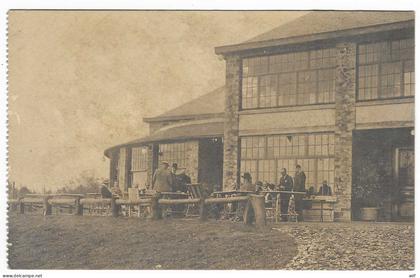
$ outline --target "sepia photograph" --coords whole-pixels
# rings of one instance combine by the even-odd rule
[[[415,270],[415,178],[415,69],[415,12],[395,10],[267,10],[263,11],[159,10],[22,10],[9,10],[7,27],[8,91],[7,263],[9,270],[264,270]]]

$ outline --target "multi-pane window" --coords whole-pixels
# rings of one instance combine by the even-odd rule
[[[334,180],[334,133],[315,133],[313,134],[272,135],[264,136],[250,136],[241,138],[241,175],[245,172],[250,172],[254,182],[258,181],[278,184],[280,177],[280,172],[281,168],[286,168],[291,176],[293,176],[297,164],[301,165],[307,177],[306,187],[314,186],[317,190],[325,179],[333,188]]]
[[[144,171],[148,169],[147,165],[148,159],[147,161],[148,153],[147,147],[134,147],[136,148],[132,148],[131,165],[131,171]]]
[[[335,76],[336,52],[335,48],[328,48],[308,51],[250,58],[243,59],[242,82],[242,109],[303,105],[334,102],[335,80]]]
[[[414,95],[414,39],[404,39],[402,40],[389,41],[365,44],[360,44],[358,48],[358,99],[362,100],[383,99],[412,96]]]
[[[162,161],[166,161],[170,163],[170,164],[174,163],[178,163],[178,167],[185,167],[186,165],[186,143],[170,143],[168,144],[159,144],[159,158],[158,156],[159,163]]]

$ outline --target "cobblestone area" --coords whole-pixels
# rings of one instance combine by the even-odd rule
[[[303,223],[276,225],[273,229],[291,234],[298,245],[298,254],[286,265],[286,269],[340,270],[414,270],[414,225],[409,223],[371,223],[353,222],[351,223]]]

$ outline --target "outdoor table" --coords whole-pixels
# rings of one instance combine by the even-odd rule
[[[338,199],[334,196],[326,196],[318,195],[316,196],[311,196],[304,199],[303,200],[310,203],[303,208],[303,214],[306,221],[311,221],[330,222],[334,221],[334,206]]]
[[[250,191],[233,190],[231,191],[216,191],[212,193],[212,196],[219,197],[223,197],[238,196],[243,196],[254,193],[256,192]]]
[[[181,199],[183,198],[181,197],[188,198],[189,195],[187,193],[181,192],[161,192],[160,195],[161,193],[162,198],[169,199]]]
[[[219,198],[224,198],[234,196],[245,196],[249,194],[257,193],[253,191],[252,191],[230,190],[232,191],[215,191],[210,195]],[[232,204],[227,204],[223,205],[223,213],[228,216],[234,214],[235,214],[236,206],[232,207],[228,206]],[[228,207],[229,209],[226,208]]]
[[[275,203],[275,221],[276,223],[279,222],[279,217],[281,213],[281,200],[280,195],[283,194],[303,195],[304,195],[308,194],[306,192],[292,191],[282,191],[274,190],[272,191],[258,191],[261,193],[265,195],[266,194],[275,195],[276,202]]]

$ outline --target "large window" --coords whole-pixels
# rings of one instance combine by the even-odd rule
[[[131,165],[131,171],[146,171],[148,167],[147,164],[148,151],[147,147],[134,147],[136,148],[132,148],[132,155],[131,160],[132,158]]]
[[[250,172],[254,182],[259,181],[278,184],[280,177],[280,168],[287,168],[289,175],[293,176],[297,164],[301,165],[307,177],[306,187],[314,186],[317,190],[325,179],[333,188],[334,180],[334,133],[314,133],[312,134],[273,135],[263,136],[249,136],[241,138],[241,176],[245,172]]]
[[[414,96],[414,43],[414,39],[404,39],[402,40],[389,41],[365,44],[360,44],[358,48],[358,100],[364,100],[383,99]]]
[[[327,103],[334,103],[336,52],[335,48],[322,49],[302,52],[296,52],[284,54],[250,58],[243,59],[242,82],[242,108],[246,109],[287,106]]]
[[[167,144],[159,144],[159,158],[158,156],[159,163],[162,161],[166,161],[170,163],[170,164],[174,163],[178,163],[178,167],[182,167],[182,168],[186,167],[186,143],[171,143]]]

